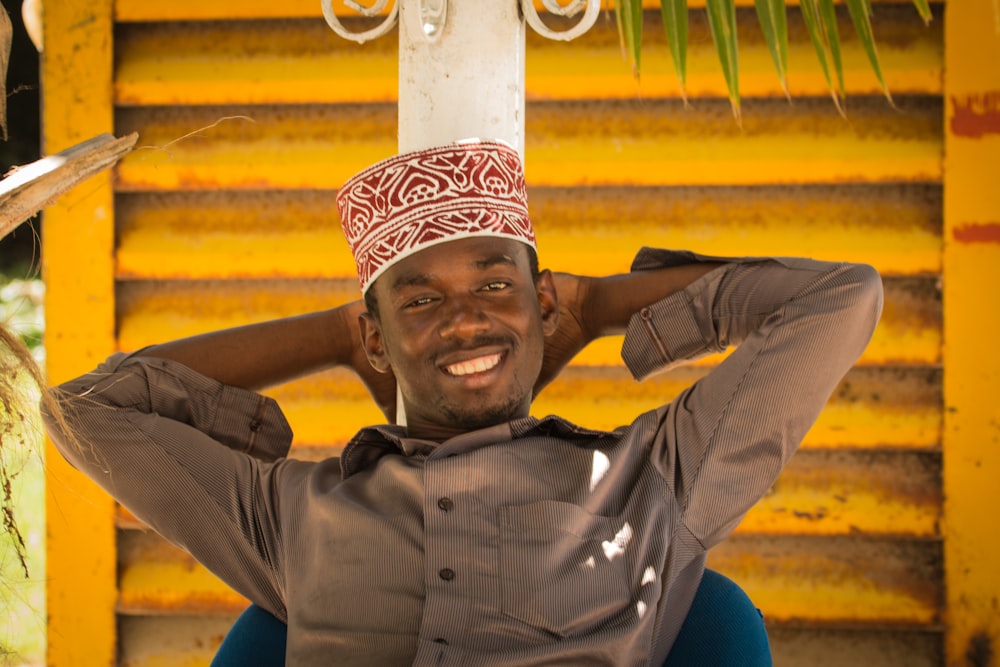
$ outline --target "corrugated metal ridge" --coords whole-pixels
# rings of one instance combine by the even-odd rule
[[[829,627],[940,627],[939,596],[940,545],[939,541],[847,537],[757,536],[735,536],[709,552],[709,566],[736,577],[771,623],[822,625]],[[126,615],[151,614],[234,613],[246,606],[246,600],[229,589],[188,555],[148,531],[120,531],[119,551],[120,585],[118,612]]]
[[[534,103],[526,111],[526,175],[530,186],[611,185],[745,185],[863,182],[940,182],[943,115],[940,97],[903,97],[893,109],[883,99],[861,98],[851,103],[849,121],[839,117],[828,100],[812,98],[789,104],[780,100],[745,100],[742,128],[735,125],[727,102],[720,100],[700,100],[693,112],[674,100]],[[120,109],[116,118],[117,132],[139,131],[139,148],[125,158],[117,168],[118,191],[233,189],[334,189],[363,167],[396,153],[396,111],[393,105],[277,106],[273,107],[208,107]]]
[[[169,3],[151,3],[145,0],[116,0],[114,9],[116,20],[123,21],[222,19],[236,18],[241,19],[293,17],[322,17],[319,0],[288,0],[278,3],[267,0],[244,0],[238,3],[232,3],[227,0],[175,0]],[[339,1],[332,3],[337,15],[356,16]],[[873,0],[872,4],[877,8],[894,4],[906,3],[910,0]],[[659,8],[659,0],[642,0],[645,10]],[[697,9],[704,7],[704,0],[689,0],[689,7]],[[752,6],[754,0],[734,0],[738,7]],[[935,16],[941,15],[939,9],[943,2],[935,2]],[[541,0],[535,0],[536,9],[543,10]],[[799,0],[785,0],[790,5],[797,5]]]
[[[532,188],[528,197],[544,266],[560,271],[577,266],[601,266],[604,271],[626,271],[635,251],[642,246],[690,248],[722,255],[800,255],[833,260],[845,257],[872,264],[885,275],[923,275],[940,273],[940,189],[934,185],[900,184],[891,186],[847,185],[729,187],[680,187]],[[354,277],[354,266],[334,208],[333,190],[303,191],[227,191],[123,193],[116,198],[117,247],[116,274],[119,279],[310,278]],[[592,241],[581,243],[581,228],[589,229]]]
[[[377,102],[397,100],[397,40],[394,34],[361,46],[337,37],[322,21],[306,19],[256,21],[215,21],[203,23],[147,23],[121,27],[116,34],[115,102],[119,105],[254,104]],[[525,91],[528,99],[637,98],[679,97],[680,92],[659,17],[651,12],[646,18],[642,78],[637,82],[622,59],[614,22],[604,22],[570,45],[543,39],[532,32],[527,42]],[[893,94],[940,94],[942,77],[942,24],[923,25],[909,6],[880,7],[879,52],[885,79]],[[784,97],[753,8],[738,12],[740,36],[740,86],[743,97]],[[697,12],[690,17],[687,91],[691,98],[728,95],[704,14]],[[794,98],[828,95],[828,88],[804,25],[793,11],[789,28],[789,89]],[[845,10],[840,12],[845,84],[850,97],[881,92]]]

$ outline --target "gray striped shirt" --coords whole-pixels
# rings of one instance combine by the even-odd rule
[[[363,428],[338,457],[315,463],[285,458],[292,434],[277,404],[255,393],[219,384],[169,360],[117,354],[93,372],[62,386],[83,399],[70,403],[70,424],[92,448],[70,450],[50,423],[56,443],[67,458],[158,532],[183,547],[238,591],[288,622],[288,665],[647,665],[662,660],[680,629],[703,572],[706,550],[726,537],[775,480],[838,383],[867,345],[882,304],[881,280],[871,267],[802,259],[733,259],[670,297],[637,313],[629,323],[622,355],[637,380],[697,356],[738,346],[716,369],[677,396],[612,433],[587,430],[557,417],[524,418],[436,443],[409,438],[400,426]],[[644,249],[633,264],[634,271],[719,257]]]

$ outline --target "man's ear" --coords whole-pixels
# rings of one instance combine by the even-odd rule
[[[538,297],[540,305],[543,330],[544,335],[549,336],[557,330],[559,318],[558,298],[551,272],[550,270],[546,269],[540,272],[536,287]]]
[[[381,373],[387,373],[392,370],[385,349],[381,330],[377,321],[369,313],[365,312],[358,315],[358,320],[362,344],[369,362],[374,369]]]

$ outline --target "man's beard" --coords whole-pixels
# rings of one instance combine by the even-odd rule
[[[519,411],[524,399],[523,389],[518,386],[518,391],[512,392],[505,401],[485,406],[456,406],[443,403],[439,405],[440,411],[448,418],[449,423],[468,431],[484,428],[507,422],[519,416]]]

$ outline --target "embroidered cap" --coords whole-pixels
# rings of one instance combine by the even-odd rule
[[[451,144],[398,155],[373,165],[351,178],[338,192],[337,201],[342,226],[356,262],[361,291],[365,292],[375,279],[393,264],[431,245],[463,238],[487,236],[513,239],[535,247],[535,235],[528,215],[526,188],[520,156],[511,146],[499,141],[466,140]]]

